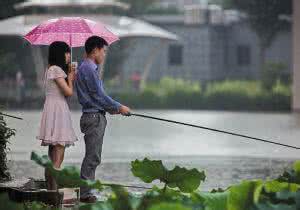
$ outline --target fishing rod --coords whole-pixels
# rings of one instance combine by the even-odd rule
[[[11,115],[5,114],[1,112],[0,111],[0,115],[12,118],[22,120],[24,119],[22,118]]]
[[[183,125],[198,128],[212,131],[226,134],[240,137],[254,140],[277,145],[290,148],[296,149],[300,149],[300,147],[298,147],[291,145],[280,143],[273,141],[265,139],[259,138],[241,134],[228,131],[224,130],[215,129],[207,127],[191,124],[177,121],[166,119],[155,117],[147,115],[132,113],[130,113],[126,116],[133,116],[145,118],[162,121],[171,123]]]

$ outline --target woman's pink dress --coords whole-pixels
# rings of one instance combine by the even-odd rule
[[[44,105],[40,127],[39,134],[36,138],[42,141],[41,146],[56,145],[69,146],[74,144],[77,139],[76,135],[72,126],[71,114],[69,108],[66,98],[61,91],[55,81],[56,78],[66,78],[67,76],[61,68],[57,66],[52,66],[48,68],[45,74],[45,79],[46,99]]]

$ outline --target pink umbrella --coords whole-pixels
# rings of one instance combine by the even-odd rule
[[[24,38],[34,45],[49,45],[55,41],[63,41],[67,43],[71,48],[71,58],[72,56],[72,47],[78,47],[83,46],[85,42],[89,37],[94,36],[98,36],[104,39],[109,45],[120,39],[117,36],[107,29],[104,24],[87,19],[79,17],[63,17],[61,18],[51,19],[46,21],[42,23],[36,27],[34,29],[24,36]]]
[[[76,47],[83,46],[85,42],[89,37],[93,36],[97,36],[101,37],[106,40],[108,44],[110,44],[120,39],[117,36],[107,29],[104,24],[100,23],[90,20],[79,17],[61,17],[63,18],[51,19],[40,24],[27,34],[23,37],[27,40],[32,44],[37,45],[49,45],[55,41],[63,41],[67,43],[71,47]]]

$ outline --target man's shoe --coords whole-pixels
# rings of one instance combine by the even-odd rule
[[[80,202],[87,203],[93,203],[97,202],[97,197],[92,195],[91,196],[87,196],[87,197],[80,198]]]

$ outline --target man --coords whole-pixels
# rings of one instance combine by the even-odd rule
[[[81,178],[88,180],[95,180],[95,172],[97,167],[101,162],[101,157],[103,138],[107,122],[105,116],[106,112],[113,114],[130,115],[130,109],[114,100],[105,93],[103,86],[103,81],[99,77],[99,69],[98,65],[103,64],[105,56],[107,43],[104,39],[96,36],[92,36],[85,42],[85,49],[87,56],[78,69],[75,83],[79,102],[82,106],[82,111],[83,113],[80,120],[80,126],[81,130],[84,134],[85,145],[86,147],[85,155],[81,167]],[[81,202],[92,203],[96,202],[97,198],[91,193],[91,189],[83,186],[80,191],[80,198]]]

